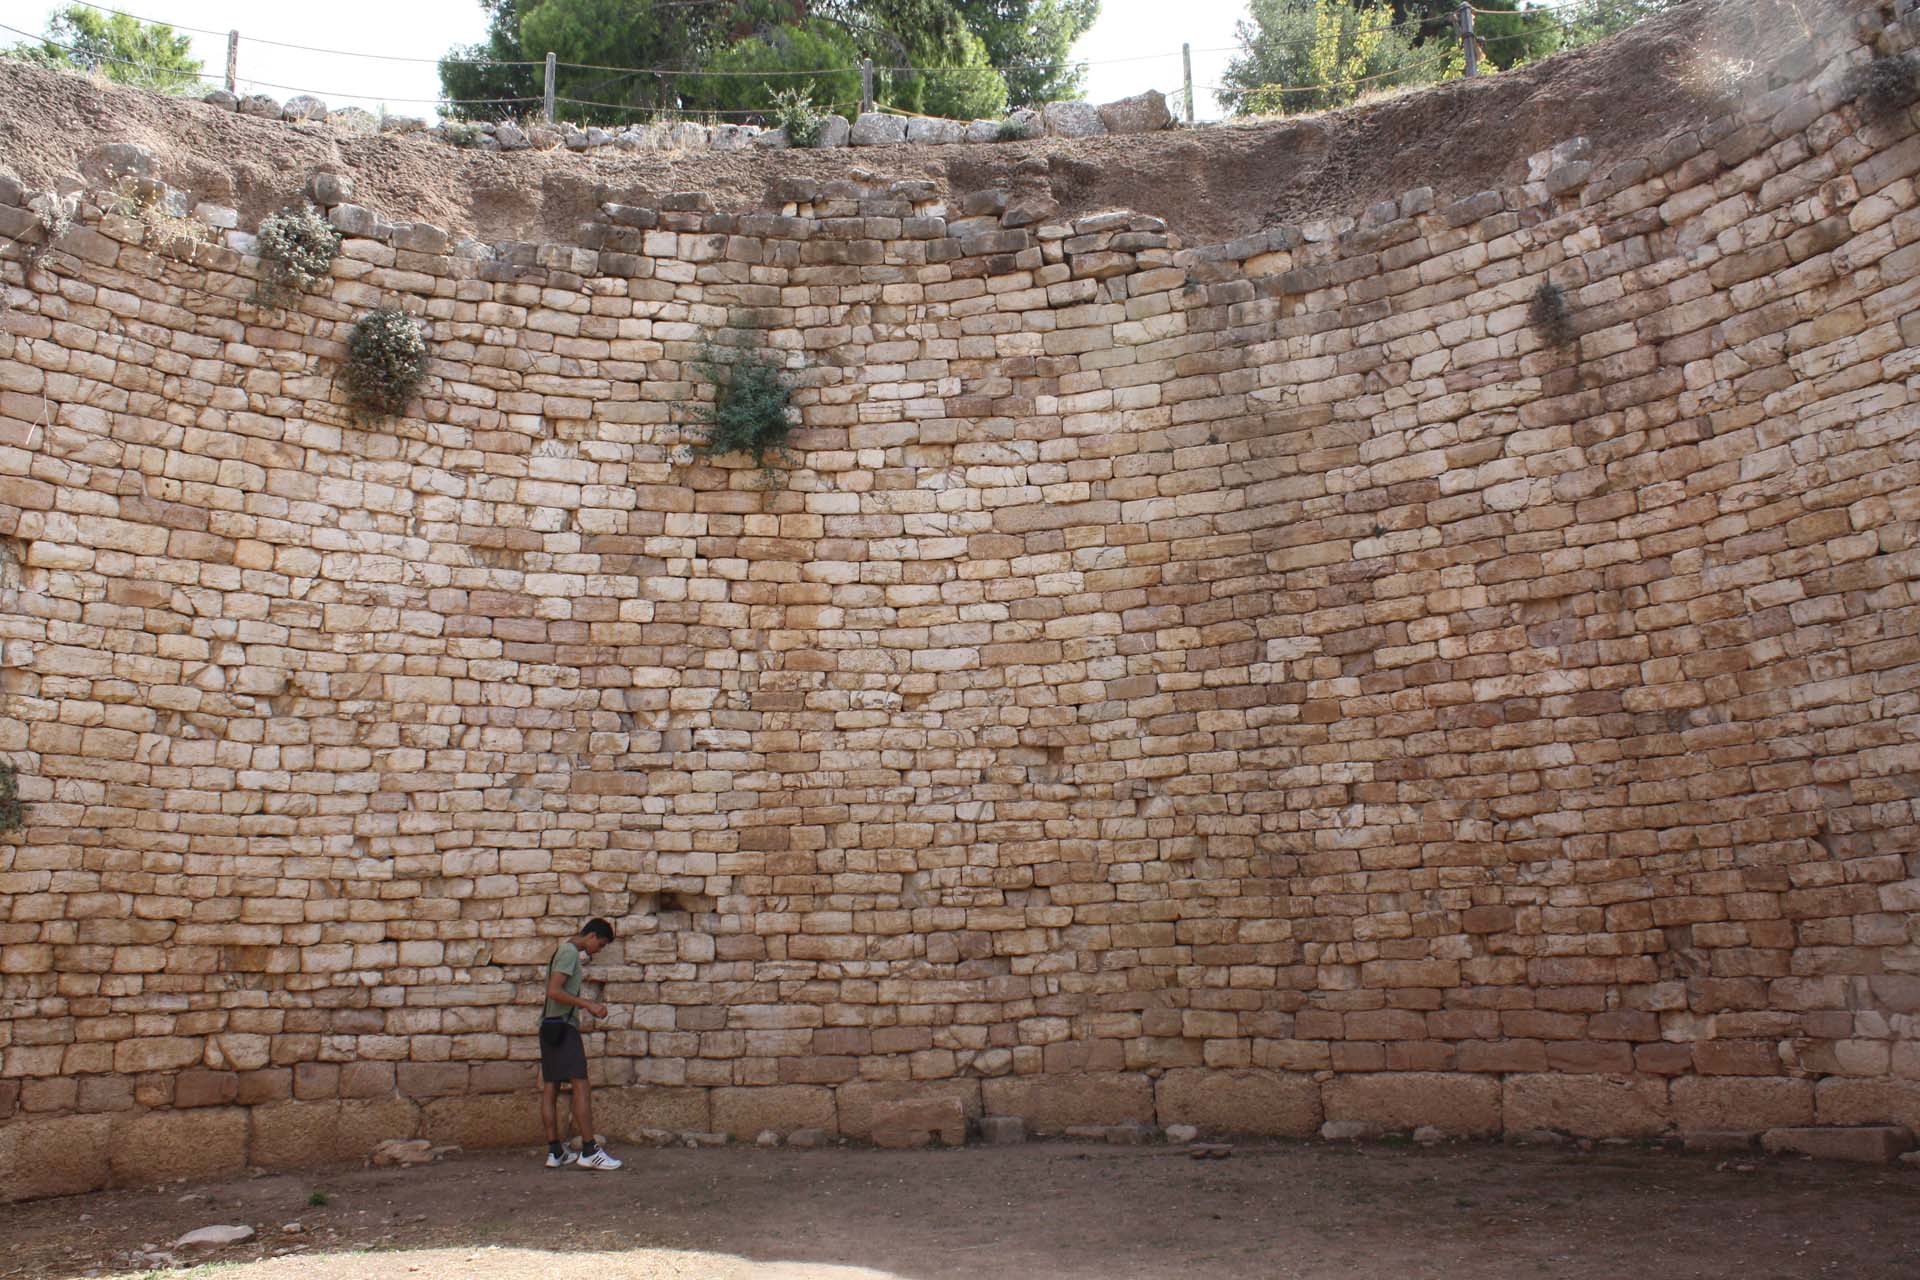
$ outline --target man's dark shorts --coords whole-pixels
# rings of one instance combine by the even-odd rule
[[[541,1066],[542,1080],[547,1083],[563,1083],[578,1079],[585,1079],[588,1074],[583,1039],[577,1026],[558,1020],[543,1023],[541,1038]]]

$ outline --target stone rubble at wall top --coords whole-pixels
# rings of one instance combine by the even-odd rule
[[[202,99],[212,107],[294,123],[326,123],[355,132],[419,133],[452,145],[492,151],[616,148],[623,151],[738,150],[749,146],[784,150],[789,144],[784,129],[738,124],[703,124],[689,119],[612,127],[510,122],[478,122],[431,127],[416,116],[381,116],[353,107],[328,112],[325,102],[304,95],[281,103],[267,95],[240,96],[217,89]],[[1054,102],[1039,110],[1017,109],[1002,119],[956,121],[884,111],[863,112],[850,122],[838,114],[826,114],[816,148],[860,147],[906,143],[936,145],[1024,140],[1046,136],[1081,137],[1155,132],[1176,127],[1162,93],[1149,91],[1110,103]]]
[[[1867,119],[1842,90],[1860,47],[1839,45],[1641,158],[1602,167],[1579,138],[1531,157],[1519,186],[1446,199],[1423,187],[1356,213],[1194,249],[1126,210],[1067,217],[1039,175],[945,200],[925,181],[787,182],[760,212],[719,211],[699,192],[604,208],[576,243],[482,245],[359,206],[344,175],[315,174],[309,191],[348,235],[328,282],[284,311],[249,304],[260,265],[230,209],[201,207],[221,241],[194,247],[92,206],[24,278],[30,193],[0,184],[0,756],[18,765],[30,823],[0,848],[0,1197],[360,1155],[396,1134],[472,1146],[524,1140],[542,964],[579,916],[612,917],[622,939],[594,968],[614,1017],[590,1034],[610,1130],[863,1132],[879,1103],[946,1098],[1043,1129],[1147,1122],[1306,1135],[1324,1126],[1609,1136],[1920,1124],[1920,743],[1920,319],[1920,142],[1912,115]],[[680,464],[706,334],[753,328],[793,371],[799,459],[773,487],[745,467]],[[359,422],[332,385],[347,330],[368,308],[397,300],[431,325],[433,376],[407,417]],[[1576,333],[1557,346],[1528,323],[1542,281],[1565,292]]]

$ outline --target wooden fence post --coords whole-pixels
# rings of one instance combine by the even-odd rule
[[[555,117],[556,85],[556,54],[548,51],[545,61],[544,84],[544,119],[547,124],[553,124]]]
[[[237,64],[239,37],[238,29],[234,29],[229,32],[225,73],[225,88],[230,93],[237,93]]]
[[[1474,77],[1478,76],[1479,56],[1479,45],[1474,32],[1474,11],[1469,0],[1464,0],[1458,11],[1459,28],[1465,51],[1465,76]]]

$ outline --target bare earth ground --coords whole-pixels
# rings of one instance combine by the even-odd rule
[[[1606,1147],[1596,1150],[1310,1144],[1239,1146],[1229,1160],[1192,1160],[1180,1148],[1042,1143],[951,1151],[627,1150],[628,1169],[612,1174],[546,1170],[530,1152],[478,1152],[418,1170],[332,1169],[0,1207],[0,1276],[37,1278],[146,1273],[135,1252],[212,1223],[253,1225],[258,1240],[209,1255],[195,1274],[226,1280],[441,1280],[518,1280],[564,1274],[604,1277],[824,1277],[833,1280],[968,1280],[1004,1276],[1076,1278],[1187,1276],[1347,1280],[1393,1277],[1796,1280],[1827,1275],[1869,1280],[1920,1277],[1920,1171]],[[306,1230],[290,1237],[280,1227],[297,1219]]]
[[[1023,164],[1044,175],[1067,215],[1120,206],[1163,217],[1188,245],[1215,243],[1274,225],[1360,211],[1414,187],[1431,185],[1442,200],[1521,180],[1528,155],[1576,135],[1589,135],[1601,163],[1647,154],[1661,140],[1717,115],[1729,96],[1754,94],[1791,75],[1781,58],[1816,30],[1846,21],[1826,0],[1709,0],[1645,22],[1613,40],[1521,68],[1311,117],[1121,137],[978,145],[881,147],[824,151],[656,153],[482,152],[459,149],[421,137],[360,136],[323,124],[290,125],[0,60],[0,170],[37,189],[99,176],[96,152],[104,143],[135,142],[157,153],[161,178],[201,199],[239,208],[247,225],[298,198],[307,176],[321,170],[353,176],[357,201],[394,220],[421,220],[487,240],[571,239],[609,197],[647,206],[668,192],[705,191],[723,212],[758,207],[776,179],[839,179],[860,168],[890,178],[927,177],[951,195],[1003,183]]]

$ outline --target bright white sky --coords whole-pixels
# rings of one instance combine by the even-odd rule
[[[112,6],[146,19],[211,33],[188,32],[209,76],[224,75],[227,29],[241,30],[239,65],[242,93],[257,88],[283,100],[297,91],[314,92],[331,106],[384,104],[396,114],[430,114],[439,89],[434,60],[451,46],[476,42],[484,33],[484,15],[477,0],[328,0],[320,4],[292,3],[262,4],[254,0],[112,0]],[[1086,96],[1098,103],[1156,88],[1171,96],[1181,87],[1181,42],[1192,44],[1195,86],[1215,85],[1233,50],[1235,23],[1247,14],[1246,0],[1187,0],[1170,7],[1165,0],[1104,0],[1098,24],[1076,45],[1075,56],[1090,62]],[[64,6],[51,0],[0,0],[0,24],[36,35],[44,31],[48,15]],[[1217,118],[1220,112],[1204,86],[1196,95],[1199,119]],[[347,51],[355,57],[274,46],[263,41]],[[0,44],[13,44],[21,37],[0,30]]]

